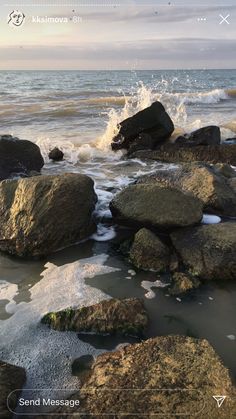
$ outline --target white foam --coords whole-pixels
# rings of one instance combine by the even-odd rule
[[[28,303],[22,302],[16,306],[16,313],[8,319],[0,322],[1,332],[0,359],[27,368],[27,379],[26,388],[47,388],[52,389],[57,387],[60,382],[60,388],[71,389],[78,387],[78,379],[71,376],[71,364],[73,359],[85,354],[96,355],[102,351],[96,350],[90,345],[79,340],[76,334],[72,332],[60,332],[51,330],[40,323],[41,317],[47,312],[60,310],[72,306],[90,305],[111,297],[101,291],[85,284],[85,279],[113,272],[119,270],[105,265],[108,255],[100,255],[78,261],[58,267],[51,263],[46,264],[40,281],[31,288],[31,296],[32,300]]]
[[[217,216],[208,214],[204,214],[201,222],[203,223],[201,224],[216,224],[221,223],[221,218]]]
[[[150,299],[155,298],[156,294],[155,293],[152,289],[153,288],[164,288],[171,284],[168,284],[161,282],[163,281],[158,280],[157,280],[153,282],[149,281],[142,281],[141,283],[141,287],[148,291],[145,295],[146,298]]]
[[[112,226],[106,226],[100,223],[97,226],[97,232],[92,235],[91,238],[95,240],[100,242],[107,241],[111,240],[116,237],[116,233],[114,227]]]
[[[235,341],[236,339],[235,335],[227,335],[227,338],[232,341]]]

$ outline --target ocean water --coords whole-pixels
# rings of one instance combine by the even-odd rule
[[[184,334],[208,339],[231,372],[232,376],[236,377],[235,357],[236,331],[235,316],[236,284],[219,282],[206,284],[187,297],[179,299],[169,296],[166,288],[157,279],[156,274],[133,271],[133,267],[116,252],[115,245],[127,232],[110,224],[109,202],[116,193],[143,174],[152,172],[164,166],[172,170],[174,165],[155,162],[148,163],[135,159],[126,161],[122,152],[115,153],[110,150],[111,139],[117,133],[117,124],[123,119],[148,106],[155,100],[159,100],[164,104],[176,127],[188,132],[205,125],[216,124],[221,126],[222,140],[236,136],[236,70],[187,71],[58,71],[26,72],[18,71],[0,72],[0,134],[10,134],[33,141],[39,145],[46,162],[43,173],[47,174],[69,172],[85,173],[94,179],[99,200],[97,205],[98,231],[87,241],[63,250],[40,261],[23,261],[0,254],[0,359],[24,366],[27,371],[26,388],[58,388],[58,383],[69,391],[79,383],[71,376],[71,364],[76,357],[88,354],[95,356],[103,350],[116,348],[117,340],[91,337],[79,337],[75,334],[50,331],[40,323],[40,317],[48,311],[61,309],[71,305],[91,304],[104,298],[137,296],[143,298],[151,320],[148,335]],[[59,146],[65,153],[65,161],[58,163],[51,163],[46,155],[53,146]],[[155,284],[150,290],[150,282]]]

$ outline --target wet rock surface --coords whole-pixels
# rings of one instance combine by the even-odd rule
[[[221,142],[221,137],[220,128],[217,126],[208,126],[199,129],[191,133],[190,135],[182,136],[176,139],[176,143],[178,144],[182,144],[188,146],[207,145],[211,146],[212,145],[219,145]]]
[[[17,138],[10,135],[2,135],[0,138],[0,180],[7,179],[16,176],[29,176],[31,171],[41,172],[40,171],[44,164],[44,161],[38,146],[32,142],[25,140],[21,140]]]
[[[236,144],[230,144],[228,145],[224,144],[212,146],[205,146],[201,145],[192,147],[176,144],[164,144],[155,150],[151,151],[145,150],[136,152],[128,156],[131,158],[149,159],[153,160],[166,162],[170,163],[189,162],[200,161],[204,162],[217,163],[226,163],[236,165]]]
[[[170,235],[174,246],[177,252],[180,256],[184,264],[194,276],[207,280],[235,280],[236,276],[236,222],[231,222],[214,225],[206,225],[190,228],[177,230]]]
[[[54,148],[50,151],[48,155],[49,159],[55,161],[59,161],[63,160],[64,154],[59,148],[56,147]]]
[[[146,328],[148,321],[148,317],[143,304],[142,300],[134,298],[121,300],[115,299],[106,300],[94,305],[77,309],[70,308],[59,312],[46,314],[42,319],[42,323],[46,324],[52,328],[61,331],[70,330],[82,333],[86,333],[91,332],[97,334],[115,334],[135,336],[142,336]]]
[[[92,180],[87,176],[78,174],[66,174],[62,175],[40,176],[35,177],[1,182],[0,187],[0,222],[2,226],[0,233],[0,250],[23,257],[36,257],[46,255],[61,248],[72,244],[87,237],[94,232],[96,228],[92,219],[92,215],[97,199],[94,189]]]
[[[200,281],[187,273],[181,272],[177,272],[173,273],[172,278],[173,282],[171,287],[169,289],[169,293],[172,295],[177,295],[184,294],[187,292],[197,288],[200,286]]]
[[[158,414],[167,415],[184,415],[190,417],[203,417],[209,419],[232,417],[232,413],[236,412],[235,395],[235,389],[232,384],[228,371],[222,364],[220,359],[207,341],[180,336],[167,336],[150,339],[138,344],[128,346],[118,351],[110,353],[105,353],[99,356],[93,365],[90,376],[81,388],[81,393],[75,394],[69,399],[73,400],[80,399],[81,405],[77,411],[79,417],[84,418],[91,414],[103,419],[108,412],[116,418],[122,418],[122,414],[126,413],[126,417],[130,418],[134,415],[139,418],[145,418],[149,415]],[[212,396],[218,394],[227,395],[227,401],[220,411]],[[60,418],[60,413],[67,413],[67,409],[60,409],[56,417]]]
[[[7,399],[10,407],[13,412],[16,406],[18,398],[21,392],[21,390],[26,380],[26,374],[24,369],[20,367],[6,363],[7,362],[0,361],[0,416],[5,419],[12,418],[12,414],[9,410],[7,404]],[[8,396],[15,390],[18,390],[13,393],[8,400]]]
[[[137,183],[154,184],[159,186],[176,188],[185,192],[187,192],[201,200],[205,211],[210,213],[228,216],[236,216],[236,195],[229,182],[229,178],[221,174],[224,173],[228,176],[232,176],[235,173],[231,167],[226,165],[215,167],[202,163],[195,163],[189,164],[187,163],[170,170],[158,170],[155,174],[141,178]]]
[[[154,233],[147,229],[143,228],[137,232],[134,238],[130,251],[130,259],[133,264],[138,268],[146,270],[152,270],[158,272],[165,271],[169,268],[171,257],[170,250]]]
[[[166,112],[164,107],[159,101],[155,102],[149,107],[139,112],[133,116],[123,121],[119,125],[119,133],[113,140],[111,145],[113,150],[124,149],[129,149],[134,143],[136,148],[140,147],[144,149],[150,148],[154,148],[155,145],[171,136],[171,135],[174,130],[174,126],[172,121]],[[148,137],[144,135],[148,133]]]
[[[111,210],[116,222],[120,224],[130,225],[134,225],[142,227],[154,227],[162,229],[170,229],[176,227],[182,227],[192,225],[201,221],[202,217],[202,204],[199,199],[193,197],[173,188],[163,187],[153,184],[138,184],[129,186],[115,196],[110,205]]]

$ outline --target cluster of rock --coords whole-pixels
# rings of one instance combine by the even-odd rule
[[[208,126],[200,129],[190,134],[184,134],[176,137],[174,133],[174,124],[161,103],[157,101],[147,108],[133,116],[123,121],[119,125],[119,132],[114,138],[111,145],[113,150],[126,149],[130,157],[136,157],[148,159],[158,160],[166,162],[183,162],[204,161],[214,163],[222,162],[236,165],[236,143],[230,139],[230,141],[225,140],[224,144],[221,144],[221,139],[220,128],[216,126]]]
[[[40,257],[89,237],[95,231],[96,227],[93,218],[93,213],[97,200],[92,179],[84,175],[74,174],[50,175],[51,176],[40,175],[40,170],[45,165],[38,146],[31,142],[5,135],[0,137],[0,185],[0,250],[21,257]],[[53,149],[51,158],[58,160],[63,157],[59,149]]]
[[[141,177],[136,183],[129,186],[116,195],[110,204],[110,208],[116,223],[132,227],[138,230],[134,237],[129,250],[129,259],[138,269],[169,273],[173,281],[170,293],[175,294],[185,292],[196,287],[200,284],[199,280],[222,279],[226,280],[236,278],[236,223],[234,219],[236,215],[236,171],[227,163],[236,164],[236,144],[221,144],[221,136],[219,127],[211,126],[202,128],[192,133],[179,136],[174,143],[169,139],[175,127],[168,131],[171,125],[169,116],[165,113],[162,106],[157,102],[150,107],[121,123],[119,134],[114,139],[112,145],[113,149],[126,148],[130,156],[173,162],[178,162],[178,166],[170,170],[162,169],[151,175]],[[201,225],[204,212],[228,218],[220,224]],[[206,162],[216,162],[215,166]],[[148,137],[152,136],[152,143]],[[135,135],[131,136],[131,130]]]

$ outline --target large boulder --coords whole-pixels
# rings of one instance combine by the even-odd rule
[[[162,242],[154,233],[147,229],[143,228],[136,233],[130,251],[130,259],[133,264],[138,268],[146,270],[150,270],[159,272],[167,270],[170,264],[171,255],[170,250],[167,245]]]
[[[197,227],[184,229],[180,229],[172,233],[171,237],[173,244],[185,265],[193,275],[197,276],[203,279],[209,280],[220,279],[231,280],[236,279],[236,222],[229,222],[215,225],[204,225]]]
[[[131,226],[150,227],[154,227],[162,229],[170,229],[176,227],[181,227],[193,225],[201,221],[202,217],[202,204],[199,199],[184,193],[179,190],[166,187],[164,188],[154,184],[138,184],[134,185],[130,185],[114,197],[110,204],[110,208],[114,218],[117,223]]]
[[[153,151],[144,150],[135,152],[128,157],[132,158],[149,159],[166,162],[172,163],[185,162],[202,161],[212,163],[227,163],[232,165],[236,165],[236,144],[230,144],[228,145],[224,144],[212,146],[201,145],[197,146],[191,147],[185,145],[173,144],[169,144],[167,143],[162,145]]]
[[[188,146],[207,145],[219,145],[221,142],[221,135],[220,128],[217,126],[208,126],[199,129],[193,132],[189,135],[181,136],[180,137],[176,139],[176,143],[179,144],[184,144]]]
[[[5,418],[3,419],[8,419],[12,418],[12,414],[8,408],[8,403],[13,412],[16,406],[18,398],[20,394],[22,388],[26,380],[26,374],[24,369],[20,367],[12,365],[2,361],[0,361],[0,417]]]
[[[127,418],[133,417],[143,419],[149,417],[179,417],[215,419],[226,419],[233,418],[236,411],[236,392],[227,369],[209,343],[204,339],[196,339],[189,337],[171,335],[149,339],[140,343],[126,346],[118,351],[101,354],[97,358],[92,368],[91,373],[80,389],[71,396],[69,400],[80,400],[80,406],[73,409],[73,414],[77,414],[81,418],[86,418],[93,414],[97,418],[104,419],[109,415],[118,419],[124,418],[124,412]],[[223,395],[227,397],[224,405],[219,409],[213,395]],[[57,411],[68,415],[58,417],[70,418],[71,409],[63,407]]]
[[[42,323],[46,324],[52,328],[61,331],[69,330],[82,333],[111,334],[117,334],[137,336],[142,336],[146,327],[148,322],[148,318],[142,300],[134,298],[120,300],[116,299],[104,300],[97,304],[76,309],[71,308],[58,312],[46,314],[42,319]]]
[[[236,195],[233,189],[230,185],[227,178],[220,174],[220,168],[215,169],[209,165],[200,163],[193,163],[191,164],[185,164],[170,170],[164,169],[156,171],[155,174],[149,175],[142,178],[138,181],[139,183],[154,184],[164,187],[168,186],[174,188],[187,192],[198,198],[202,201],[205,211],[227,216],[236,216]],[[234,172],[228,165],[228,173],[231,173],[230,169]]]
[[[44,164],[44,161],[39,148],[36,144],[26,140],[20,140],[10,135],[4,135],[0,137],[0,180],[10,178],[16,176],[26,176],[30,175],[30,172],[33,171],[40,172],[40,171]]]
[[[156,144],[171,136],[171,135],[174,130],[174,126],[172,121],[166,112],[164,106],[160,102],[156,101],[149,107],[139,112],[133,116],[123,121],[119,125],[119,134],[114,138],[111,146],[113,150],[124,149],[129,149],[133,142],[135,142],[137,146],[140,141],[140,143],[144,149],[149,148],[154,148]],[[149,134],[145,138],[145,134]]]
[[[97,198],[95,193],[93,181],[88,176],[77,174],[64,174],[62,175],[39,176],[17,180],[9,180],[1,182],[0,187],[0,249],[11,254],[15,254],[22,257],[39,256],[46,255],[61,248],[72,244],[87,237],[93,233],[96,228],[92,219],[92,213],[94,209]]]

